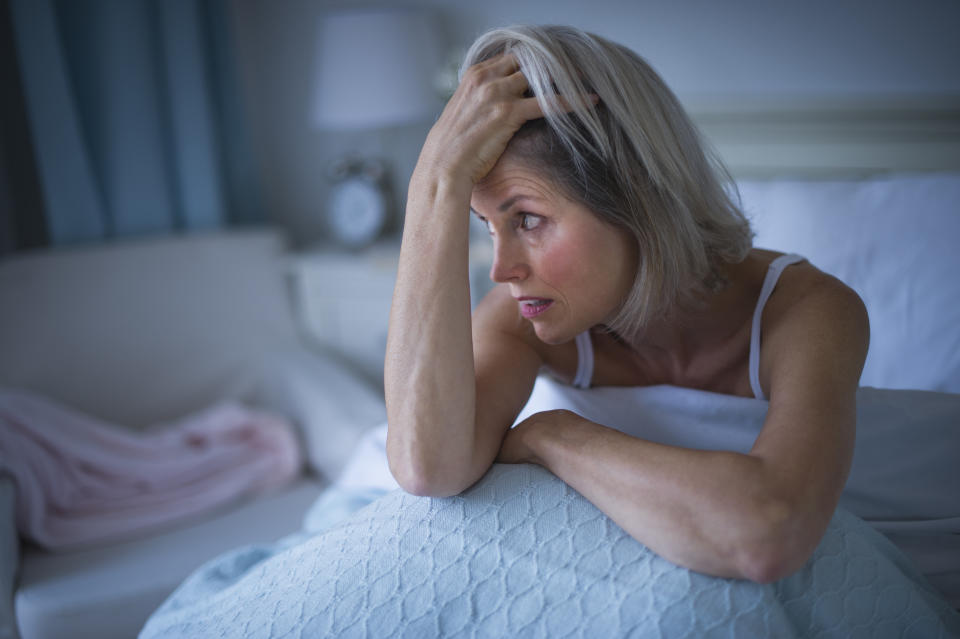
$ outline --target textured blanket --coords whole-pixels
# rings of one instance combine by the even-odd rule
[[[56,550],[127,538],[185,518],[201,514],[235,499],[286,483],[300,470],[301,460],[299,445],[291,425],[283,419],[231,403],[220,404],[171,424],[160,424],[141,434],[101,421],[31,393],[0,388],[0,473],[9,473],[15,479],[17,528],[22,536],[46,548]]]
[[[532,465],[495,465],[477,485],[455,498],[420,498],[395,490],[322,533],[269,546],[241,549],[211,562],[188,579],[149,620],[141,634],[142,639],[184,637],[659,637],[948,637],[960,634],[960,618],[931,588],[913,566],[889,541],[855,516],[838,509],[811,560],[797,574],[770,585],[705,576],[669,563],[633,539],[590,503],[549,472]]]

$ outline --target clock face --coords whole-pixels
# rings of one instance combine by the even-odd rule
[[[328,217],[331,232],[338,242],[349,247],[360,247],[375,241],[386,224],[386,205],[384,195],[375,183],[361,178],[348,178],[334,187],[329,204]]]

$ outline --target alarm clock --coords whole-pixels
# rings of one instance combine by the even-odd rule
[[[379,162],[367,160],[347,160],[333,166],[332,175],[335,181],[332,187],[326,211],[326,223],[331,238],[338,244],[347,248],[356,249],[368,246],[378,239],[387,226],[388,218],[387,198],[383,183],[384,169]]]

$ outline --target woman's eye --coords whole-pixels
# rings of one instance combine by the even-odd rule
[[[522,213],[521,218],[520,227],[524,230],[532,230],[536,228],[540,225],[542,218],[539,216],[527,213]]]

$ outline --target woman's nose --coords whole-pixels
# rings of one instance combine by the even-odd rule
[[[531,271],[522,250],[512,239],[501,240],[494,239],[494,258],[490,273],[490,280],[499,283],[525,279]]]

